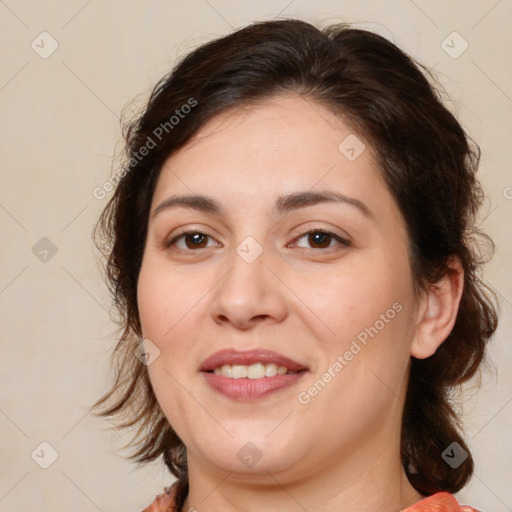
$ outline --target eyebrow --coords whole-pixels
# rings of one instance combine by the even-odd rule
[[[323,203],[333,203],[350,205],[355,208],[361,213],[368,218],[374,220],[375,216],[367,206],[362,201],[337,192],[327,191],[314,192],[308,191],[302,191],[280,196],[276,201],[273,208],[273,212],[278,215],[283,215],[294,210]],[[212,214],[216,216],[224,216],[224,210],[221,204],[216,200],[210,197],[203,195],[174,195],[166,199],[157,206],[151,214],[152,220],[160,213],[166,210],[178,207],[183,207],[192,209],[200,212]]]

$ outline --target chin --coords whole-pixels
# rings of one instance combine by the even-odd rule
[[[258,453],[251,447],[243,447],[244,454],[239,461],[238,451],[234,450],[227,458],[225,454],[209,454],[210,462],[221,471],[232,473],[230,478],[234,478],[238,475],[243,479],[247,476],[251,476],[251,482],[257,483],[268,484],[269,474],[286,473],[296,467],[297,461],[288,454],[271,454],[267,451]],[[262,478],[254,480],[258,476]]]
[[[202,441],[199,445],[204,458],[208,459],[212,465],[222,471],[242,475],[263,476],[262,482],[268,483],[268,473],[286,472],[291,469],[296,467],[305,454],[296,448],[305,446],[299,439],[294,443],[289,437],[277,436],[275,432],[268,435],[273,429],[266,429],[264,434],[260,433],[249,435],[235,435],[232,439],[226,434],[221,443],[217,436],[216,441],[206,442]]]

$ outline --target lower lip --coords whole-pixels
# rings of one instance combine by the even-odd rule
[[[294,374],[277,375],[273,377],[265,377],[258,379],[253,379],[245,378],[235,379],[208,372],[202,372],[207,382],[212,389],[232,399],[243,401],[252,401],[260,399],[272,393],[288,388],[297,383],[307,371],[302,371]]]

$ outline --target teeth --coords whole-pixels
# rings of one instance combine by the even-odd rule
[[[265,367],[266,366],[261,363],[256,363],[254,364],[249,366],[247,372],[247,376],[251,379],[259,379],[265,377],[266,371]]]
[[[226,364],[221,367],[214,368],[214,374],[236,379],[244,378],[255,379],[260,379],[266,377],[273,377],[277,375],[294,374],[297,372],[288,371],[287,367],[279,366],[274,363],[265,364],[261,363],[257,363],[250,365],[228,365]]]
[[[276,375],[277,375],[278,366],[274,363],[270,363],[270,364],[265,365],[265,376],[268,377],[273,377]]]
[[[233,365],[231,370],[232,374],[232,378],[237,379],[242,378],[246,378],[248,374],[248,370],[247,366],[241,365]]]

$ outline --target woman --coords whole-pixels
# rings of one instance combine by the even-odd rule
[[[452,496],[470,480],[474,464],[449,398],[454,387],[472,378],[484,359],[486,344],[497,327],[495,294],[479,280],[476,235],[474,219],[483,195],[475,175],[479,153],[412,59],[383,37],[342,24],[321,30],[301,20],[258,22],[200,47],[184,58],[155,88],[144,111],[127,129],[127,157],[120,181],[97,226],[106,256],[108,277],[121,316],[122,334],[116,349],[116,379],[112,389],[95,406],[114,401],[101,415],[125,415],[121,427],[137,427],[138,450],[131,457],[142,463],[162,457],[177,481],[144,510],[149,511],[287,510],[328,511],[467,511]]]

